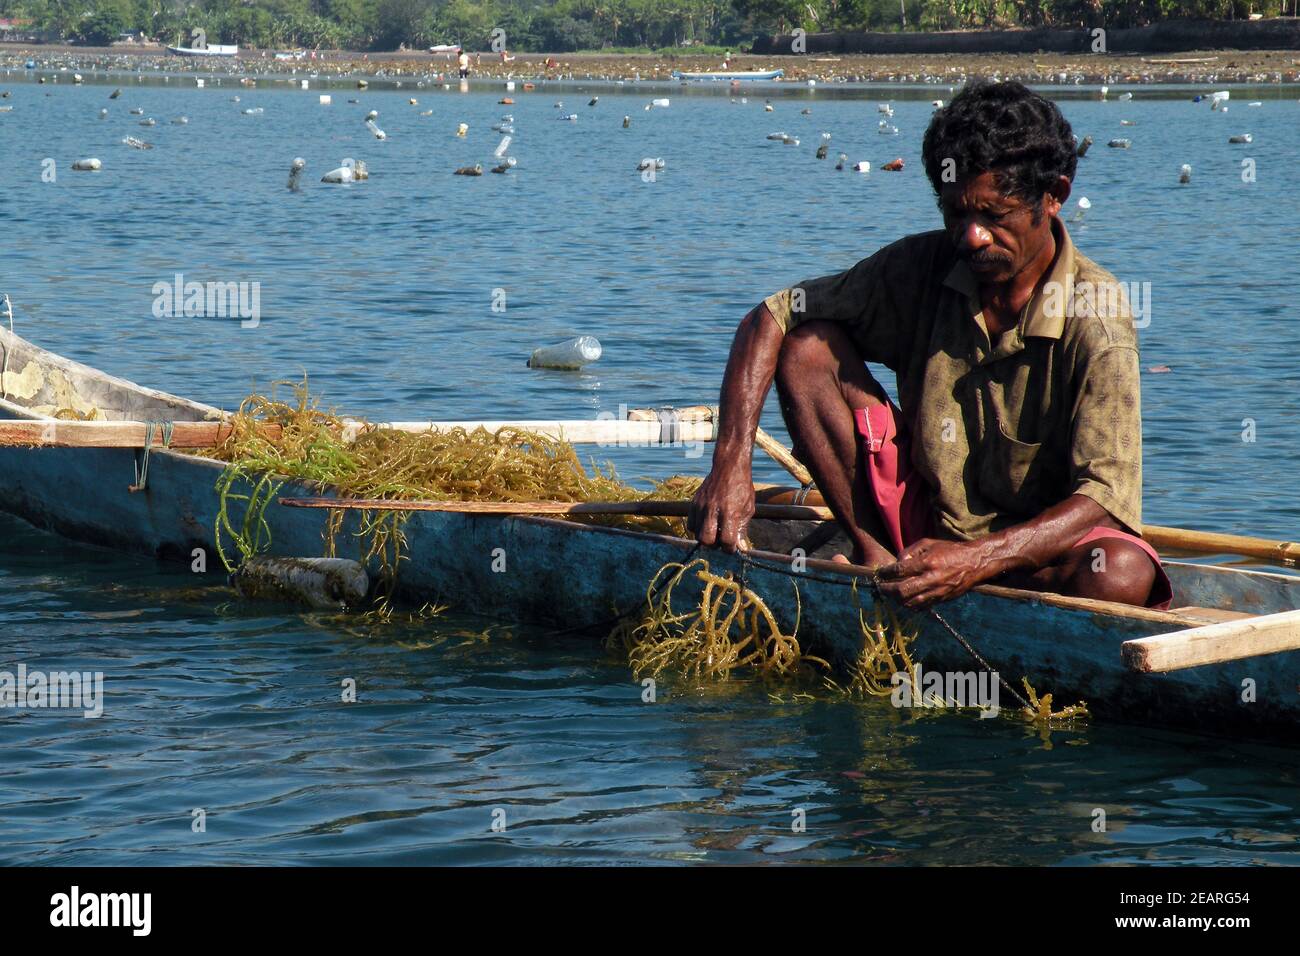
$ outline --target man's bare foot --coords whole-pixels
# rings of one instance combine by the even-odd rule
[[[881,550],[865,552],[861,555],[855,554],[853,558],[842,554],[836,554],[831,557],[831,562],[845,564],[853,564],[870,568],[877,568],[893,562],[895,558],[891,553]]]

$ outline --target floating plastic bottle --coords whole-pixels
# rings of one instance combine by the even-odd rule
[[[556,345],[539,348],[533,351],[527,363],[530,368],[577,369],[600,359],[603,348],[594,336],[584,335]]]
[[[370,589],[369,575],[358,561],[335,558],[294,558],[261,556],[247,560],[235,573],[232,582],[242,597],[255,599],[262,598],[280,601],[286,600],[322,609],[356,608],[364,604]]]

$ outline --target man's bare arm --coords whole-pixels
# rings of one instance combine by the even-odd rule
[[[766,398],[774,378],[784,333],[764,304],[760,304],[741,321],[732,345],[723,380],[720,399],[720,426],[714,451],[712,469],[694,498],[688,525],[699,542],[707,546],[717,545],[729,552],[735,552],[741,534],[754,512],[755,499],[752,478],[752,460],[754,436]]]
[[[1032,572],[1050,564],[1072,547],[1088,530],[1100,524],[1115,523],[1103,507],[1090,497],[1075,494],[1028,521],[972,541],[959,542],[924,539],[906,548],[896,562],[881,569],[881,588],[913,608],[953,599],[974,587],[1010,571]]]

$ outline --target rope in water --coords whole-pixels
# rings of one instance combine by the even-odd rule
[[[935,609],[929,608],[924,612],[945,629],[982,668],[998,680],[1000,686],[1024,708],[1033,709],[1027,699],[1006,681],[999,671],[992,667],[973,645]],[[748,572],[750,567],[793,578],[845,586],[843,579],[796,571],[777,565],[756,561],[743,551],[737,553],[740,563],[739,583],[743,590],[748,590]],[[621,612],[594,624],[577,626],[554,632],[561,635],[616,625],[635,612],[650,605],[658,596],[662,588],[674,578],[666,575],[653,584],[644,600],[633,610]],[[885,604],[899,604],[880,589],[878,577],[874,572],[866,581],[873,597]],[[698,541],[689,550],[680,563],[684,567],[694,559],[702,546]]]
[[[994,669],[963,635],[959,632],[937,611],[932,608],[926,608],[925,613],[943,627],[967,652],[982,668],[996,678],[1003,689],[1024,707],[1032,709],[1028,700],[1008,683],[998,670]],[[816,580],[826,583],[844,583],[828,577],[812,575],[775,565],[756,562],[746,553],[738,552],[742,567],[742,583],[746,567],[753,565],[759,569],[800,579]],[[901,608],[901,603],[885,594],[880,588],[878,575],[874,572],[866,580],[874,599],[878,600],[887,605],[892,604]]]
[[[7,384],[7,369],[9,357],[9,348],[7,344],[5,345],[3,359],[3,365],[0,365],[0,391],[5,399],[8,397]],[[8,321],[10,334],[14,333],[14,327],[12,307],[9,296],[6,292],[4,295],[4,305],[6,314]]]

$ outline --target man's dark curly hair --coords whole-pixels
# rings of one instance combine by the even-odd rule
[[[927,175],[938,195],[944,185],[945,159],[950,159],[948,181],[960,181],[991,170],[1005,193],[1036,205],[1062,174],[1073,181],[1078,161],[1071,128],[1055,104],[1015,81],[997,82],[982,80],[967,84],[946,107],[936,110],[923,140],[923,159]]]

